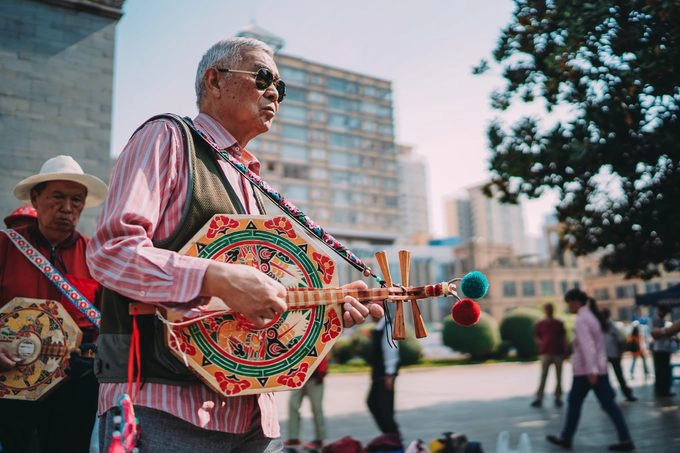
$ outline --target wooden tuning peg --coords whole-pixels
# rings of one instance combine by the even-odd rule
[[[392,337],[396,340],[401,340],[405,339],[405,326],[403,308],[403,301],[399,300],[395,302],[396,306],[395,319],[393,325],[393,332]],[[375,254],[376,259],[383,274],[386,283],[389,288],[393,285],[389,267],[386,251],[380,251]]]
[[[422,338],[427,336],[427,330],[416,299],[412,299],[411,302],[414,326],[416,338]],[[411,252],[407,250],[400,250],[399,255],[400,265],[402,281],[402,285],[405,287],[409,286]]]

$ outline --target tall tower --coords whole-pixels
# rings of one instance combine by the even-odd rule
[[[113,61],[116,24],[121,16],[124,0],[3,0],[0,4],[0,133],[0,157],[3,163],[0,169],[0,213],[2,217],[21,203],[13,197],[12,190],[18,181],[38,171],[44,160],[59,154],[72,155],[86,171],[107,181],[110,169],[110,149]],[[88,233],[93,232],[98,210],[85,210],[78,230]]]
[[[427,244],[429,237],[429,217],[427,185],[427,171],[424,159],[413,152],[413,147],[404,145],[398,145],[399,153],[399,205],[401,217],[400,234],[399,240],[402,244],[419,245]]]

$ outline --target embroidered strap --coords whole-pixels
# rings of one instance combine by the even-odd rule
[[[96,327],[100,327],[101,314],[98,309],[79,292],[52,264],[19,233],[13,230],[0,229],[0,232],[4,233],[24,256],[37,268],[42,272],[49,281],[53,283],[66,298]]]

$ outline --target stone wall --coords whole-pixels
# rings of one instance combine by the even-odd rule
[[[85,171],[107,181],[111,167],[110,150],[113,62],[116,26],[123,1],[66,1],[4,0],[0,3],[0,138],[0,218],[21,204],[12,194],[13,186],[24,177],[37,173],[44,160],[59,154],[69,154],[79,162]],[[78,230],[87,234],[93,232],[99,208],[85,211]]]

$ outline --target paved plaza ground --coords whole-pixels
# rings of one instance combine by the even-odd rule
[[[534,453],[562,451],[559,447],[553,447],[545,441],[545,434],[558,434],[563,424],[566,408],[554,408],[551,396],[545,398],[543,409],[530,408],[539,376],[539,362],[525,363],[503,363],[402,370],[397,382],[397,418],[406,442],[419,438],[429,441],[445,431],[452,431],[466,434],[470,440],[481,441],[485,452],[495,453],[498,432],[509,431],[511,435],[511,446],[515,446],[521,433],[526,432],[530,437]],[[638,452],[680,452],[680,382],[675,384],[676,397],[661,399],[653,398],[653,380],[645,382],[640,374],[637,379],[630,382],[639,401],[630,403],[618,399],[630,428]],[[370,381],[367,373],[356,374],[330,374],[327,378],[324,406],[328,431],[327,440],[334,440],[349,434],[365,444],[379,432],[364,404]],[[604,452],[608,445],[616,441],[616,433],[610,420],[600,408],[593,394],[586,399],[579,428],[574,439],[573,452]],[[302,437],[305,441],[313,438],[310,408],[306,400],[303,405]],[[286,439],[288,393],[277,393],[283,438]],[[563,385],[567,392],[571,383],[571,366],[567,363],[564,370]],[[545,391],[552,391],[555,385],[552,371]],[[618,388],[612,373],[611,377],[614,388]],[[624,360],[624,370],[629,363]]]

